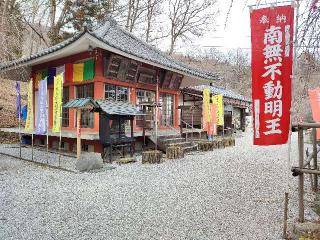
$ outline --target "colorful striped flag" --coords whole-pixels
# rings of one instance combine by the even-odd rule
[[[75,82],[79,82],[83,81],[84,73],[84,63],[77,63],[79,64],[74,64],[73,67],[73,81]]]
[[[48,81],[47,84],[50,85],[54,84],[54,78],[56,75],[56,68],[54,67],[52,67],[48,69],[48,73],[47,78]]]
[[[33,130],[34,121],[33,112],[33,82],[31,79],[28,84],[28,91],[27,108],[27,116],[26,120],[25,129],[27,132],[32,132]]]
[[[84,62],[84,74],[83,72],[84,76],[83,79],[86,80],[92,80],[94,77],[94,59],[91,59]]]
[[[35,82],[35,88],[38,88],[39,87],[39,83],[42,79],[42,71],[41,73],[40,71],[36,73]]]
[[[76,82],[84,81],[88,80],[92,80],[94,77],[94,59],[90,59],[82,63],[73,64],[73,81]]]
[[[65,77],[65,82],[73,82],[73,64],[69,63],[67,64],[65,64],[65,74],[64,79]]]

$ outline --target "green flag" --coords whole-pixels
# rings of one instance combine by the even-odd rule
[[[83,80],[92,80],[94,77],[94,59],[91,59],[84,62],[84,67]]]

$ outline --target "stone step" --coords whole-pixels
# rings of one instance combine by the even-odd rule
[[[182,138],[178,137],[180,138],[172,138],[160,140],[158,141],[161,142],[163,144],[169,144],[173,143],[171,144],[175,143],[184,142],[185,140],[186,139]]]

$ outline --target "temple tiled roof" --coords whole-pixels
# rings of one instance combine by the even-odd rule
[[[48,55],[62,49],[70,44],[75,42],[82,37],[89,37],[90,35],[108,46],[116,49],[121,52],[147,61],[151,64],[153,63],[179,71],[189,75],[208,80],[218,80],[221,78],[218,74],[194,68],[178,61],[174,59],[170,56],[151,46],[120,27],[112,18],[108,17],[104,23],[91,30],[85,30],[62,42],[54,46],[48,48],[38,53],[0,65],[0,72],[27,62],[43,56]]]
[[[132,116],[137,115],[142,115],[142,113],[133,105],[127,102],[116,101],[104,100],[97,100],[97,102],[101,110],[106,113],[110,115],[128,115]]]
[[[76,98],[71,100],[62,106],[65,108],[82,108],[84,107],[91,106],[95,108],[98,108],[99,106],[96,101],[91,98]]]
[[[62,106],[65,108],[84,108],[89,106],[93,106],[94,111],[102,111],[110,115],[119,115],[128,116],[143,115],[143,113],[139,111],[137,107],[131,104],[132,103],[118,101],[102,100],[94,100],[91,98],[76,98],[78,99],[73,99]]]

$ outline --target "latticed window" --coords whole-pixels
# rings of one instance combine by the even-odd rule
[[[76,86],[76,98],[85,98],[89,97],[93,98],[94,96],[94,85],[92,84],[84,84],[86,85],[82,85]]]
[[[87,84],[83,85],[80,85],[75,87],[76,89],[76,98],[85,98],[89,97],[94,98],[94,85],[92,84]],[[93,128],[94,126],[94,113],[89,110],[82,110],[81,113],[81,127],[84,128]],[[77,119],[77,115],[75,119],[76,120]],[[76,121],[75,122],[75,127],[76,125]]]
[[[126,102],[128,101],[129,89],[126,87],[111,85],[109,84],[105,84],[105,99],[109,100],[120,101]]]
[[[166,126],[171,126],[173,125],[174,101],[173,95],[169,94],[162,94],[160,95],[161,113],[161,125]]]

